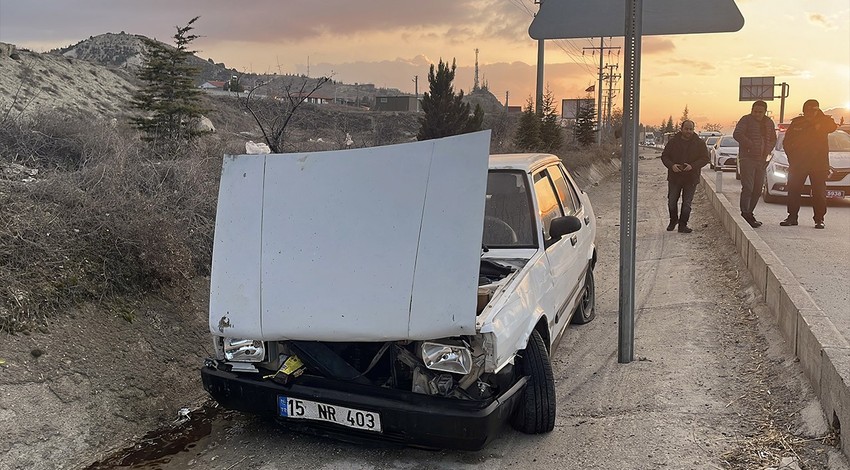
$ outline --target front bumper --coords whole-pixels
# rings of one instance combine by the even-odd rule
[[[479,450],[495,437],[503,425],[511,416],[528,378],[524,377],[499,397],[489,402],[453,399],[304,375],[286,385],[261,378],[259,374],[238,374],[214,368],[214,361],[208,361],[201,371],[204,389],[224,408],[261,415],[272,416],[297,426],[306,426],[322,434],[370,440],[379,439],[417,447]],[[337,424],[281,418],[278,411],[278,399],[280,395],[380,413],[383,430],[379,433],[351,429]]]
[[[717,156],[717,166],[724,170],[735,170],[737,167],[737,157],[731,156]]]

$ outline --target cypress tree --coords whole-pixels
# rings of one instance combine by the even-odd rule
[[[139,73],[139,78],[146,84],[134,94],[132,105],[141,112],[141,116],[131,117],[131,124],[143,133],[142,139],[172,151],[183,142],[191,140],[203,133],[196,130],[197,121],[205,111],[200,105],[200,91],[194,86],[194,78],[199,70],[188,63],[188,59],[195,51],[188,50],[188,45],[199,36],[189,33],[194,29],[192,25],[200,17],[195,17],[183,27],[178,27],[174,36],[176,47],[172,48],[160,42],[146,38],[142,39],[147,48],[146,60]]]
[[[463,91],[455,94],[452,83],[456,70],[456,64],[454,58],[451,67],[440,59],[437,69],[432,63],[429,72],[429,92],[425,92],[421,100],[421,104],[424,115],[419,119],[420,127],[417,137],[418,140],[425,140],[461,134],[480,130],[483,120],[483,110],[476,105],[475,114],[470,117],[470,105],[463,102]]]
[[[524,151],[536,151],[541,148],[542,144],[540,133],[541,121],[534,108],[534,104],[530,96],[519,120],[519,124],[515,135],[514,142],[518,149]]]
[[[576,116],[574,131],[575,138],[581,145],[588,145],[596,141],[596,133],[594,117],[595,117],[595,107],[593,103],[590,103],[586,105],[579,103]]]

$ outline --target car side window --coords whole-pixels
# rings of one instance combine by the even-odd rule
[[[552,220],[563,215],[552,181],[545,172],[541,171],[534,175],[534,185],[542,226],[544,240],[550,240],[549,230]]]
[[[554,165],[548,168],[549,174],[553,181],[563,208],[566,215],[575,215],[579,212],[580,205],[574,191],[562,172],[561,167]]]

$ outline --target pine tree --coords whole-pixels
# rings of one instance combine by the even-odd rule
[[[518,149],[522,151],[536,151],[541,148],[542,142],[540,136],[540,132],[541,122],[539,117],[535,112],[533,100],[529,97],[526,105],[520,118],[517,130],[515,135],[514,142]]]
[[[563,137],[560,125],[560,119],[557,113],[554,96],[548,86],[543,96],[542,109],[542,118],[540,121],[540,132],[541,146],[539,150],[550,153],[556,153],[561,147],[563,143]]]
[[[583,145],[588,145],[596,141],[596,131],[594,118],[595,116],[595,105],[591,102],[586,105],[579,104],[576,115],[574,130],[574,134],[577,141]]]
[[[669,116],[666,124],[664,128],[664,132],[667,133],[671,133],[675,131],[675,128],[673,124],[672,117],[673,116]]]
[[[429,92],[424,93],[421,104],[424,115],[420,120],[420,127],[417,137],[418,141],[461,134],[480,130],[483,120],[483,110],[476,105],[475,114],[470,117],[470,105],[463,102],[463,90],[455,95],[452,84],[456,70],[456,64],[454,58],[451,67],[440,59],[437,69],[432,63],[429,73]]]
[[[174,36],[176,48],[172,48],[160,42],[146,38],[142,39],[147,48],[147,57],[139,73],[139,78],[146,83],[134,95],[132,103],[143,115],[131,118],[131,123],[144,133],[143,140],[151,142],[168,150],[173,150],[182,143],[193,139],[203,133],[196,130],[197,121],[205,111],[200,105],[200,92],[194,85],[194,77],[198,74],[198,69],[188,64],[188,59],[195,51],[188,50],[188,45],[199,37],[190,33],[193,23],[200,18],[196,16],[183,27],[178,27]]]

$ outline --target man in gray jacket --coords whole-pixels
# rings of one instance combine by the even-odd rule
[[[753,103],[750,114],[745,115],[739,120],[732,136],[739,144],[738,160],[742,189],[740,197],[740,208],[742,217],[754,228],[763,225],[754,218],[754,209],[757,204],[764,182],[767,155],[771,152],[776,141],[776,133],[773,121],[766,116],[767,104],[760,100]]]

